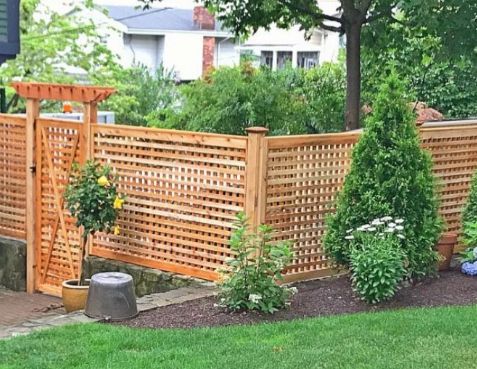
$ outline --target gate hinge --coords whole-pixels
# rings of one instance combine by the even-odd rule
[[[36,165],[31,165],[30,168],[31,173],[36,173]]]

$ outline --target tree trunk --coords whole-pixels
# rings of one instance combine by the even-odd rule
[[[361,34],[362,22],[354,22],[345,26],[346,42],[346,56],[347,78],[347,88],[345,116],[345,129],[348,130],[358,129],[360,125],[361,86],[360,50],[361,44]]]

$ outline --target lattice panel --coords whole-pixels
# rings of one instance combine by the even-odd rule
[[[275,240],[288,240],[293,243],[295,257],[287,272],[287,280],[293,280],[323,276],[329,274],[330,265],[323,253],[321,242],[321,238],[325,230],[325,221],[326,215],[333,211],[333,205],[336,195],[343,185],[345,176],[350,166],[352,149],[358,138],[358,134],[342,134],[338,135],[328,135],[312,136],[304,138],[269,138],[268,145],[269,149],[267,171],[267,190],[266,223],[275,228]]]
[[[471,125],[471,126],[431,128],[422,128],[421,133],[423,147],[431,152],[434,164],[434,172],[440,186],[441,203],[440,212],[445,220],[448,231],[460,231],[462,209],[466,202],[472,176],[477,167],[477,125]]]
[[[38,221],[36,238],[39,243],[37,247],[37,284],[40,291],[56,294],[60,291],[62,281],[77,277],[80,258],[79,242],[80,238],[79,231],[75,224],[75,221],[65,209],[63,194],[69,179],[72,163],[80,161],[80,131],[83,124],[67,121],[41,120],[37,120],[37,203],[39,207],[37,215]]]
[[[228,244],[230,234],[236,213],[244,209],[246,138],[239,137],[126,127],[113,127],[93,125],[94,158],[113,167],[117,173],[119,182],[119,191],[127,196],[125,207],[118,222],[122,230],[120,236],[97,236],[93,242],[92,254],[208,279],[217,279],[216,269],[222,267],[226,258],[232,256]]]
[[[26,137],[26,118],[15,116],[2,114],[0,117],[0,235],[8,236],[23,239],[26,237],[25,221],[26,209],[26,149],[25,145]]]

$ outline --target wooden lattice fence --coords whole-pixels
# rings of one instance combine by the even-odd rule
[[[0,115],[0,235],[3,235],[23,239],[26,237],[25,222],[26,210],[25,206],[26,200],[26,145],[25,141],[26,129],[26,121],[25,117],[17,117]]]
[[[216,279],[216,270],[224,265],[225,259],[232,256],[227,243],[236,213],[244,210],[245,194],[245,171],[247,138],[230,136],[138,128],[94,125],[93,130],[93,156],[96,160],[111,165],[118,174],[118,190],[126,195],[127,200],[119,222],[122,231],[120,236],[99,236],[94,240],[91,254],[209,279]]]
[[[64,208],[62,196],[73,160],[82,162],[88,157],[111,165],[117,173],[120,191],[128,197],[119,222],[123,232],[118,236],[97,235],[90,246],[90,254],[211,280],[217,279],[217,271],[232,254],[228,242],[235,214],[239,211],[247,212],[253,226],[265,222],[275,227],[275,239],[293,241],[295,258],[287,270],[287,280],[300,280],[332,275],[333,271],[322,250],[321,239],[325,229],[324,219],[333,209],[333,203],[350,167],[352,149],[359,138],[360,132],[303,136],[267,137],[264,129],[252,129],[247,137],[232,136],[120,126],[90,125],[68,121],[36,118],[34,122],[36,126],[36,217],[36,289],[57,294],[60,281],[77,275],[79,259],[79,237],[72,218]],[[439,179],[442,202],[440,211],[446,221],[448,230],[459,231],[461,209],[467,198],[470,179],[477,166],[477,120],[466,125],[450,126],[432,126],[421,128],[422,145],[431,152],[434,163],[434,172]],[[25,238],[27,191],[24,178],[32,171],[25,158],[27,118],[0,114],[0,235]]]

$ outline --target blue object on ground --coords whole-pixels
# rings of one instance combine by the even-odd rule
[[[469,263],[471,262],[466,262],[461,265],[461,269],[462,273],[473,276],[476,276],[477,274],[477,262]]]

